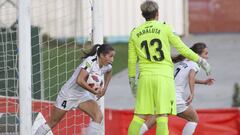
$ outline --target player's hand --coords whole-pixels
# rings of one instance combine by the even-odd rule
[[[207,59],[205,59],[201,57],[200,56],[198,63],[205,71],[207,76],[211,74],[211,68],[210,64],[205,60]]]
[[[102,88],[100,88],[98,92],[98,94],[96,94],[97,97],[97,101],[98,100],[105,95],[106,89]]]
[[[131,90],[134,96],[135,97],[136,97],[137,85],[137,79],[136,81],[135,77],[129,77],[129,82]]]
[[[208,78],[204,81],[206,85],[212,85],[213,84],[215,80],[211,77]]]
[[[93,93],[96,95],[98,95],[100,92],[101,88],[99,87],[93,87],[94,91]]]
[[[193,99],[194,95],[192,94],[190,94],[186,101],[186,105],[190,105]]]

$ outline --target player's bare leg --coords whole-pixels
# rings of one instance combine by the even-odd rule
[[[67,111],[60,109],[54,106],[53,106],[49,121],[46,123],[52,128],[63,118]]]
[[[156,124],[156,121],[157,115],[149,115],[146,120],[144,124],[143,122],[141,129],[140,130],[140,134],[143,134]]]
[[[35,133],[35,135],[44,135],[48,133],[63,117],[67,111],[60,109],[54,106],[53,106],[49,121],[39,127]]]
[[[81,103],[80,103],[78,107],[80,108],[78,109],[80,109],[86,113],[92,118],[94,122],[98,123],[102,123],[101,122],[103,118],[103,116],[98,104],[97,103],[96,101],[92,100],[88,100],[88,101]]]
[[[183,112],[178,114],[178,116],[182,118],[187,120],[188,121],[184,127],[182,134],[183,135],[192,135],[194,132],[196,128],[197,124],[199,120],[197,113],[190,104],[189,107]]]
[[[149,117],[145,122],[145,123],[148,127],[149,128],[153,127],[156,123],[156,121],[157,115],[153,115]]]
[[[100,130],[101,130],[101,124],[103,117],[103,115],[96,101],[92,100],[87,101],[79,104],[81,105],[77,106],[84,112],[88,114],[92,119],[94,121],[90,122],[88,129],[87,127],[87,130],[86,135],[98,135]]]
[[[167,135],[168,133],[168,116],[166,115],[148,115],[145,117],[141,117],[144,118],[146,121],[142,124],[139,134],[142,135],[145,133],[145,132],[156,124],[156,120],[158,120],[157,125],[157,134],[161,134],[165,135],[165,134]]]

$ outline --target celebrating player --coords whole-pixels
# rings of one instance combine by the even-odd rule
[[[141,4],[141,8],[142,14],[146,21],[145,23],[139,26],[132,30],[129,41],[128,52],[128,73],[130,85],[131,89],[133,92],[137,90],[135,107],[134,116],[129,127],[128,131],[128,135],[136,135],[141,134],[140,130],[146,119],[149,115],[151,116],[155,115],[156,119],[157,127],[156,134],[161,135],[168,135],[168,115],[170,114],[176,115],[176,100],[174,84],[173,69],[174,71],[173,64],[171,58],[170,44],[174,46],[180,54],[191,60],[200,64],[204,68],[207,73],[210,73],[210,67],[206,60],[200,57],[190,49],[182,42],[180,38],[173,33],[169,25],[162,23],[157,21],[159,16],[158,15],[158,6],[156,2],[150,1],[146,1]],[[136,65],[138,59],[139,75],[139,80],[137,85],[136,72]]]
[[[85,54],[83,62],[81,63],[75,71],[72,76],[64,85],[61,89],[56,100],[55,106],[53,106],[52,112],[49,121],[44,124],[37,129],[35,135],[44,135],[54,127],[63,117],[67,111],[77,108],[88,114],[92,119],[87,130],[87,135],[98,135],[101,129],[101,123],[103,119],[103,115],[96,101],[96,96],[98,98],[102,97],[105,93],[111,78],[112,70],[112,61],[113,63],[115,52],[113,47],[107,44],[101,44],[103,45],[96,44],[90,52]],[[88,75],[93,73],[97,73],[103,78],[104,82],[103,87],[98,87],[97,90],[94,88],[89,86],[87,82]]]

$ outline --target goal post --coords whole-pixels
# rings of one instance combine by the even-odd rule
[[[1,13],[0,20],[0,105],[0,134],[21,134],[19,135],[33,134],[32,128],[34,121],[44,116],[44,120],[48,120],[53,105],[58,93],[65,82],[69,79],[76,68],[81,62],[81,56],[83,56],[83,51],[89,47],[89,43],[94,44],[103,44],[103,24],[102,1],[94,0],[40,0],[4,0],[0,2],[0,9]],[[90,119],[86,114],[78,110],[70,110],[62,120],[52,131],[54,135],[67,134],[79,134],[83,132],[82,130],[88,126]],[[100,102],[101,109],[104,114],[104,101],[103,98]],[[34,125],[39,125],[39,123],[35,123]]]
[[[93,27],[92,31],[93,35],[93,44],[102,44],[103,42],[103,37],[104,39],[103,32],[103,2],[99,0],[93,0],[92,17],[92,23]],[[105,111],[104,102],[104,97],[103,97],[97,102],[100,104],[100,108],[103,114],[103,121],[102,123],[103,129],[101,133],[101,135],[105,135],[105,128],[104,115]]]
[[[19,27],[18,25],[19,31],[19,35],[18,33],[19,41],[19,46],[18,44],[19,50],[19,94],[20,114],[20,135],[30,135],[32,134],[31,130],[32,124],[32,83],[31,85],[32,78],[31,80],[32,69],[31,71],[32,66],[31,61],[32,61],[31,56],[31,27],[31,12],[30,7],[31,5],[30,0],[19,0],[19,15]]]

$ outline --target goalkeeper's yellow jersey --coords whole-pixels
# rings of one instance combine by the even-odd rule
[[[172,61],[171,56],[171,44],[175,47],[177,51],[185,57],[193,61],[198,62],[199,56],[186,46],[182,41],[179,36],[175,35],[169,25],[154,20],[150,21],[147,21],[143,24],[132,30],[129,41],[128,50],[128,73],[129,77],[135,77],[136,71],[136,64],[138,60],[139,70],[140,74],[158,74],[173,78],[173,70],[174,70]]]

